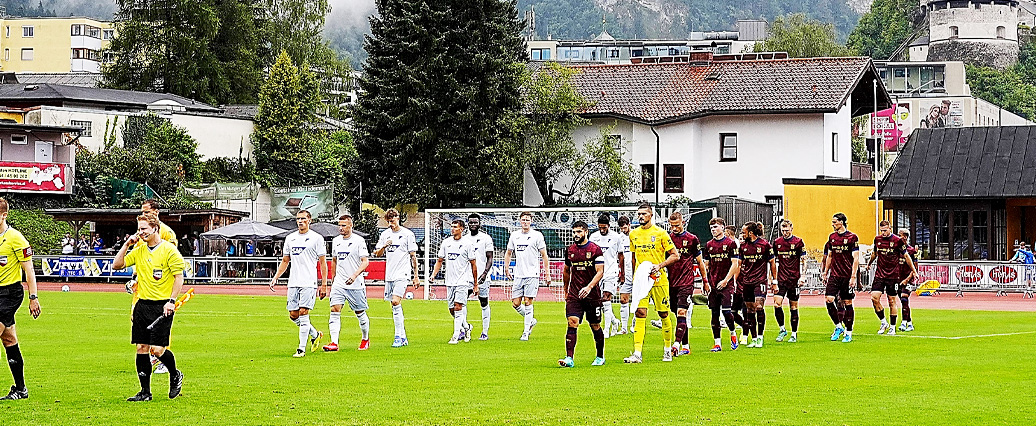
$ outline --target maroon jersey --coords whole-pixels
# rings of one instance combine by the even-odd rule
[[[727,276],[732,265],[732,260],[739,258],[737,244],[729,238],[725,237],[719,240],[711,239],[705,244],[705,252],[708,262],[708,279],[711,285],[717,285]]]
[[[874,255],[877,256],[876,265],[875,278],[892,280],[896,280],[900,279],[900,262],[905,251],[906,245],[904,241],[894,234],[886,238],[879,235],[874,238]]]
[[[600,264],[604,265],[603,251],[595,243],[589,242],[585,245],[581,246],[574,244],[570,245],[567,250],[565,263],[569,269],[570,281],[568,285],[567,299],[580,300],[579,291],[590,283],[596,274],[596,265]],[[597,300],[601,298],[600,285],[593,288],[586,299]]]
[[[859,250],[859,241],[858,236],[847,230],[841,234],[834,232],[829,236],[829,240],[825,248],[825,254],[829,257],[831,264],[830,277],[850,279],[852,276],[853,254]]]
[[[767,284],[767,269],[769,265],[769,260],[773,258],[772,252],[772,248],[769,242],[763,238],[757,238],[754,242],[747,240],[742,243],[739,249],[739,253],[741,260],[741,269],[737,280],[744,285],[748,285]]]
[[[667,268],[668,279],[671,287],[682,287],[693,286],[694,282],[696,259],[701,253],[699,239],[693,234],[688,232],[684,232],[680,234],[669,234],[680,256],[680,260],[670,264]]]
[[[911,272],[911,268],[907,265],[905,260],[901,257],[899,260],[899,280],[905,279],[909,276]],[[916,255],[917,251],[916,247],[911,246],[907,245],[905,239],[904,241],[905,252],[910,256],[911,260],[914,264],[915,269],[917,266],[917,260]]]
[[[777,279],[779,283],[797,283],[801,276],[800,266],[801,258],[806,254],[803,241],[799,237],[793,236],[786,238],[782,236],[773,241],[773,246],[778,266],[778,274]]]

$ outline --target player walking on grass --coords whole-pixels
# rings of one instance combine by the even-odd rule
[[[464,236],[465,225],[463,220],[457,219],[451,223],[451,238],[446,239],[441,242],[433,272],[429,275],[428,284],[432,284],[445,263],[445,282],[447,290],[447,302],[449,311],[454,320],[454,332],[448,344],[456,344],[461,340],[470,341],[470,335],[465,328],[466,320],[466,312],[465,307],[469,293],[478,279],[478,274],[473,240]]]
[[[630,232],[632,263],[638,265],[646,260],[652,264],[650,274],[655,280],[647,298],[640,300],[635,315],[639,324],[645,324],[649,300],[650,298],[662,322],[663,348],[663,361],[667,362],[672,361],[671,343],[672,323],[669,317],[669,284],[666,268],[681,258],[669,235],[659,227],[653,224],[653,212],[650,204],[644,203],[638,209],[637,214],[640,227]],[[624,363],[642,363],[642,350],[647,326],[635,326],[634,335],[634,350],[630,357],[624,358]]]
[[[491,310],[489,302],[490,292],[490,284],[487,279],[494,255],[495,247],[491,236],[481,230],[481,217],[475,213],[468,215],[468,225],[469,237],[472,241],[478,276],[478,296],[482,313],[482,332],[479,340],[488,340],[488,334],[491,318]],[[468,323],[465,336],[469,335],[471,327]],[[465,305],[464,309],[466,318],[467,310]]]
[[[825,248],[826,259],[824,271],[826,304],[829,315],[835,325],[835,329],[831,337],[832,341],[838,340],[844,334],[843,342],[847,343],[852,341],[852,334],[854,318],[854,309],[852,303],[855,296],[855,289],[859,267],[859,241],[857,236],[847,229],[847,217],[842,213],[836,213],[832,219],[832,225],[834,232],[829,236],[829,240]],[[840,298],[845,312],[840,320],[835,304],[836,298]]]
[[[29,311],[34,319],[39,317],[41,310],[37,294],[37,285],[32,261],[33,251],[28,242],[22,234],[7,223],[9,204],[4,198],[0,198],[0,340],[3,344],[14,382],[8,394],[0,399],[5,400],[27,399],[29,395],[24,380],[24,362],[20,349],[15,324],[15,315],[23,302],[25,294],[22,284],[23,274],[28,287]]]
[[[288,235],[285,239],[283,247],[284,254],[276,272],[270,283],[270,290],[274,292],[274,286],[290,265],[287,296],[287,308],[290,318],[298,327],[299,346],[293,356],[297,358],[306,356],[307,338],[312,352],[318,347],[322,334],[311,323],[309,315],[314,306],[318,292],[316,272],[319,266],[321,284],[319,290],[319,296],[321,300],[327,296],[327,279],[326,246],[322,236],[316,232],[310,230],[311,216],[310,212],[304,209],[295,214],[298,230]]]
[[[799,284],[800,286],[802,264],[805,260],[806,254],[803,241],[798,237],[793,235],[793,225],[791,221],[781,220],[781,235],[772,243],[778,265],[777,278],[777,287],[774,292],[774,312],[777,323],[781,329],[775,341],[781,342],[788,338],[783,307],[783,302],[788,299],[790,310],[791,335],[787,342],[793,343],[797,342],[797,333],[799,322],[798,304],[800,296]]]
[[[629,235],[630,231],[630,223],[629,218],[625,216],[621,216],[618,220],[621,239],[621,249],[623,256],[623,264],[624,275],[621,277],[622,281],[619,287],[620,303],[620,318],[621,328],[617,334],[626,334],[628,331],[628,326],[630,322],[630,301],[632,290],[632,279],[633,275],[632,258]]]
[[[879,223],[879,234],[874,238],[873,253],[867,264],[868,269],[872,264],[877,264],[871,291],[871,299],[875,312],[881,323],[877,334],[885,334],[894,335],[896,331],[897,319],[896,302],[901,282],[900,264],[904,263],[913,271],[913,264],[906,250],[907,245],[904,240],[892,234],[891,227],[889,221],[884,220]],[[885,315],[881,300],[882,292],[886,295],[888,300],[891,324],[885,319]]]
[[[908,332],[914,330],[909,302],[909,298],[911,293],[910,285],[918,275],[917,270],[916,248],[908,244],[910,235],[908,230],[902,228],[899,232],[899,237],[907,244],[906,248],[906,252],[909,256],[913,267],[907,264],[905,259],[900,259],[900,279],[899,290],[900,300],[902,307],[902,321],[899,327],[900,331]]]
[[[512,289],[512,304],[517,313],[524,317],[524,330],[520,340],[525,341],[529,339],[532,328],[538,323],[533,315],[533,303],[538,291],[541,275],[550,279],[549,270],[549,260],[543,235],[539,231],[531,229],[532,212],[522,212],[519,217],[521,229],[513,232],[510,236],[504,258],[504,268],[507,279],[513,279],[509,266],[513,254],[515,261]]]
[[[135,265],[138,272],[138,289],[139,299],[134,307],[132,317],[132,343],[136,345],[136,368],[141,390],[127,401],[148,401],[152,399],[150,384],[152,369],[149,354],[157,357],[170,371],[170,389],[168,395],[170,399],[177,397],[181,392],[184,374],[177,368],[173,352],[168,349],[176,302],[182,288],[185,262],[175,245],[160,238],[160,226],[157,216],[151,214],[137,216],[137,233],[129,238],[115,257],[112,267],[119,270]],[[144,241],[144,245],[135,245],[139,241]],[[153,324],[153,329],[147,329]]]
[[[331,342],[322,349],[329,352],[338,351],[341,326],[341,312],[346,302],[357,317],[361,334],[361,341],[357,350],[367,350],[369,346],[369,319],[367,313],[368,306],[363,275],[369,264],[369,255],[365,239],[353,233],[353,218],[349,213],[339,217],[339,235],[332,240],[332,260],[335,273],[330,294],[329,330]]]
[[[733,306],[732,317],[737,325],[741,327],[742,331],[740,339],[740,345],[747,345],[747,339],[751,334],[744,319],[747,315],[747,312],[743,295],[743,288],[740,282],[736,279],[733,280],[734,289],[734,293],[732,297],[732,304]],[[739,228],[732,225],[727,225],[724,229],[725,236],[733,241],[738,248],[743,243]],[[740,260],[737,267],[736,269],[740,269]]]
[[[589,241],[598,246],[603,251],[605,270],[600,284],[604,329],[605,339],[618,333],[620,326],[620,321],[615,316],[611,306],[612,296],[618,292],[619,281],[625,279],[625,259],[623,251],[623,237],[617,232],[610,232],[610,215],[603,214],[598,217],[598,232],[590,235]]]
[[[739,248],[740,268],[736,270],[734,277],[742,286],[746,310],[744,321],[753,337],[747,348],[763,348],[763,341],[765,321],[764,305],[767,294],[768,283],[776,282],[768,280],[768,273],[772,271],[772,275],[776,277],[776,264],[772,255],[772,248],[769,242],[762,238],[763,230],[760,222],[749,222],[742,226],[742,231],[744,240]]]
[[[161,239],[169,242],[176,246],[179,244],[174,231],[160,220],[160,205],[158,201],[154,199],[148,199],[143,202],[141,206],[141,214],[145,215],[152,214],[159,218],[159,232]],[[155,357],[151,355],[150,360],[155,369],[154,374],[164,374],[168,373],[168,368]],[[136,278],[134,273],[134,277],[127,285],[127,292],[133,295],[133,301],[131,306],[135,306],[138,297],[136,286]],[[138,241],[137,245],[144,245],[144,241]]]
[[[731,350],[735,350],[739,347],[732,310],[732,300],[735,290],[734,279],[735,271],[740,268],[740,260],[736,242],[726,236],[724,219],[718,217],[710,220],[710,230],[712,237],[705,245],[708,281],[714,285],[708,293],[708,304],[711,312],[713,337],[715,342],[711,352],[718,352],[722,350],[721,344],[720,331],[722,327],[720,317],[725,317],[725,324],[729,330]]]
[[[576,344],[578,327],[585,315],[592,331],[596,347],[596,357],[591,365],[598,366],[605,364],[604,354],[605,334],[601,327],[602,315],[602,293],[599,284],[603,279],[607,267],[604,253],[601,248],[588,239],[588,225],[582,221],[578,221],[573,224],[573,235],[574,243],[567,248],[563,276],[564,291],[566,296],[566,313],[568,324],[566,336],[566,357],[559,360],[560,367],[574,367],[573,355]]]
[[[667,270],[669,275],[671,303],[676,305],[677,322],[672,349],[673,356],[686,355],[690,354],[688,338],[693,306],[692,296],[694,291],[695,267],[699,269],[702,279],[703,293],[708,294],[711,290],[707,269],[703,262],[700,241],[697,236],[685,230],[681,212],[674,212],[669,216],[670,236],[681,258],[668,266]]]
[[[384,215],[389,228],[381,232],[374,255],[378,257],[382,256],[386,257],[385,288],[385,300],[390,302],[392,311],[395,332],[392,347],[400,347],[407,346],[408,342],[405,327],[405,319],[401,303],[409,285],[413,285],[416,291],[419,286],[416,255],[417,247],[416,238],[412,231],[400,225],[400,213],[394,209],[388,209]]]

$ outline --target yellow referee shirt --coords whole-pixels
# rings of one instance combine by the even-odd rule
[[[657,225],[652,225],[650,229],[645,229],[641,227],[631,230],[629,235],[630,241],[630,251],[635,254],[635,260],[638,264],[645,261],[649,261],[656,265],[661,264],[668,256],[669,251],[675,249],[675,246],[667,232]],[[665,269],[664,268],[659,271],[659,278],[655,281],[654,286],[663,286],[668,287],[668,281]]]
[[[28,242],[19,231],[9,226],[7,230],[0,236],[0,286],[6,286],[14,284],[20,285],[22,278],[21,262],[31,261],[33,252]]]
[[[126,266],[136,266],[138,293],[140,299],[147,300],[164,300],[171,299],[174,282],[174,275],[183,274],[185,267],[185,262],[175,246],[167,241],[163,240],[155,248],[150,248],[145,244],[136,246],[125,257]]]

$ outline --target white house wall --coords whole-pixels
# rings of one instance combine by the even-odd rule
[[[824,113],[824,132],[821,137],[825,155],[822,159],[824,166],[823,176],[847,178],[851,177],[852,147],[852,127],[851,106],[848,101],[837,113]],[[837,135],[837,148],[835,146],[834,135]]]

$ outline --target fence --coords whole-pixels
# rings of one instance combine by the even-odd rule
[[[918,267],[919,278],[914,283],[921,284],[931,280],[939,283],[938,291],[954,291],[957,297],[963,297],[965,292],[995,292],[997,296],[1005,296],[1010,293],[1020,293],[1027,298],[1032,298],[1036,289],[1036,265],[1025,265],[999,262],[967,261],[920,261]]]

